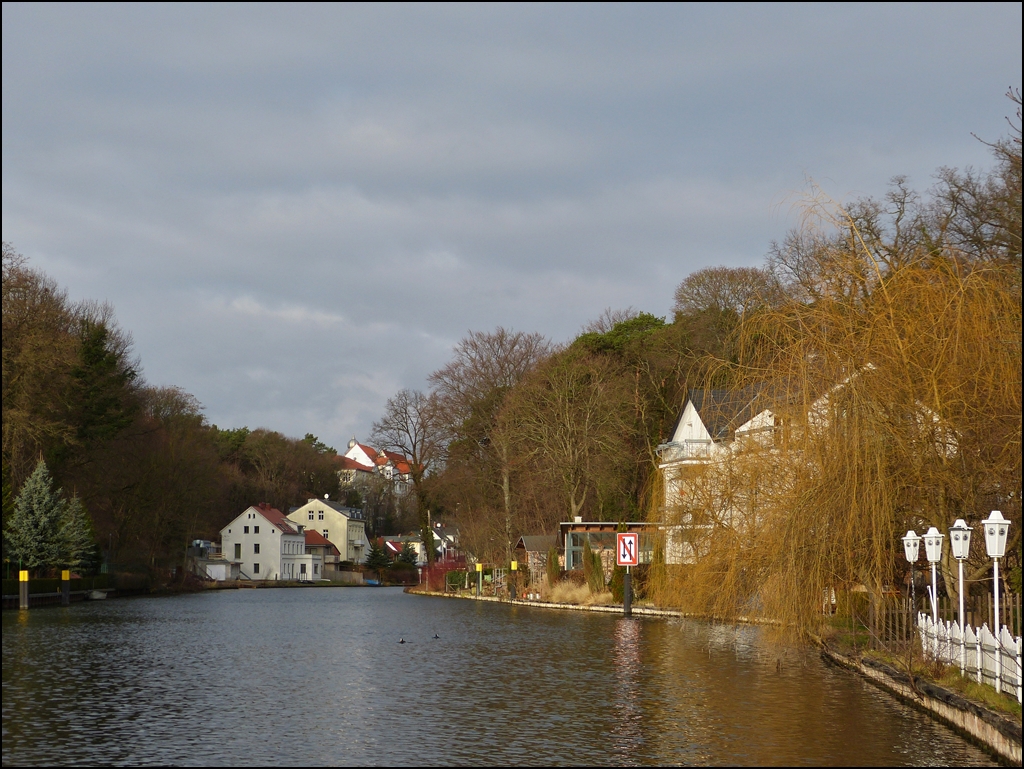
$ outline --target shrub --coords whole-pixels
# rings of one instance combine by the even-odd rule
[[[560,568],[557,548],[553,547],[548,551],[546,569],[548,586],[553,588],[558,583],[560,576]]]

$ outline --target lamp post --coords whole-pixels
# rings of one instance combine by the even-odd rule
[[[923,538],[925,545],[927,559],[931,565],[932,579],[931,591],[933,622],[937,624],[938,618],[937,585],[936,565],[941,559],[942,543],[944,535],[939,532],[937,528],[933,526],[926,533]]]
[[[919,557],[920,538],[913,530],[909,530],[902,539],[904,546],[905,556],[911,567],[911,622],[915,616],[916,608],[915,577],[914,566]]]
[[[969,547],[972,530],[963,519],[957,519],[950,529],[950,536],[952,553],[958,564],[959,624],[960,632],[961,670],[962,674],[966,666],[966,646],[964,640],[965,619],[964,608],[964,594],[963,565],[969,554]]]
[[[951,548],[954,557],[958,562],[959,622],[962,635],[965,625],[964,604],[963,565],[969,556],[969,549],[972,530],[963,519],[957,519],[950,531]]]
[[[1001,692],[1001,666],[1002,656],[999,602],[999,592],[998,559],[1004,556],[1008,531],[1010,522],[1004,519],[1000,511],[992,510],[988,519],[983,521],[987,555],[993,559],[994,624],[993,632],[997,640],[996,667],[996,690]]]

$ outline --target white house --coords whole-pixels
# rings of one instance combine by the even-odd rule
[[[690,390],[670,441],[658,446],[659,467],[664,479],[665,504],[682,494],[687,467],[704,464],[735,448],[738,440],[755,440],[762,444],[771,442],[776,422],[775,414],[766,407],[758,388],[747,388],[739,391],[717,390]]]
[[[222,552],[224,560],[237,565],[239,575],[242,579],[265,580],[292,580],[305,581],[315,579],[314,575],[322,572],[322,558],[306,552],[304,526],[293,523],[280,511],[264,502],[247,509],[221,530]]]
[[[412,465],[410,460],[400,454],[382,449],[376,449],[368,445],[359,443],[354,436],[349,442],[347,450],[343,457],[349,461],[342,470],[354,476],[356,472],[370,469],[395,483],[396,492],[404,493],[411,482]]]
[[[669,441],[657,447],[663,486],[662,512],[673,524],[666,527],[666,563],[686,563],[699,556],[693,544],[713,528],[713,520],[729,526],[741,526],[755,501],[741,486],[730,481],[738,471],[732,460],[751,448],[776,452],[786,441],[785,433],[806,430],[817,432],[826,429],[834,418],[842,419],[854,405],[842,395],[863,377],[871,376],[875,368],[870,362],[826,390],[804,406],[799,398],[773,391],[770,387],[751,387],[740,390],[691,390]],[[928,407],[918,402],[901,417],[918,429],[921,443],[931,443],[937,453],[948,458],[958,453],[958,436]],[[704,521],[694,520],[686,510],[701,509]],[[703,496],[694,497],[700,489]]]
[[[359,563],[363,561],[368,550],[368,544],[365,532],[365,524],[361,510],[344,506],[326,499],[309,499],[307,503],[288,512],[287,519],[292,525],[315,530],[338,549],[344,560]]]

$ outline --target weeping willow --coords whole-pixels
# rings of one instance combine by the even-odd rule
[[[899,588],[907,574],[900,537],[910,527],[921,533],[931,525],[945,533],[957,517],[975,525],[995,507],[1012,521],[1017,538],[1008,555],[1019,567],[1021,467],[1021,287],[1019,262],[966,258],[951,249],[919,246],[886,263],[864,238],[854,215],[838,210],[829,236],[813,232],[795,242],[803,251],[791,257],[802,269],[802,290],[790,290],[786,299],[745,318],[738,332],[739,359],[715,370],[716,381],[727,378],[733,391],[753,393],[745,417],[760,413],[763,429],[733,434],[725,449],[683,469],[677,488],[652,515],[684,539],[682,562],[662,569],[655,589],[657,601],[709,616],[757,615],[798,630],[817,632],[831,595],[861,589],[874,599]],[[975,562],[984,568],[984,548],[974,544]],[[944,574],[956,574],[948,548]],[[945,584],[955,590],[955,576]]]

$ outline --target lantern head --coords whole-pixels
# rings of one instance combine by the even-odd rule
[[[1008,530],[1011,522],[1004,519],[1000,511],[994,510],[983,522],[987,555],[992,558],[1000,558],[1004,557]]]
[[[931,563],[936,563],[941,560],[943,535],[933,525],[926,533],[923,538],[926,550],[926,554],[927,560]]]
[[[909,530],[902,540],[904,545],[906,560],[912,564],[918,561],[919,553],[920,538],[913,530]]]
[[[953,556],[958,560],[966,560],[969,555],[969,548],[972,529],[968,527],[963,519],[957,519],[953,526],[949,531]]]

